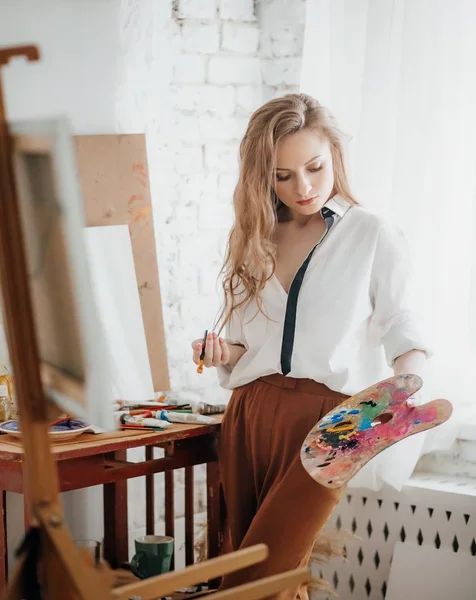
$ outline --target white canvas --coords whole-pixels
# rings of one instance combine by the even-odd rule
[[[115,398],[124,400],[143,401],[154,399],[154,392],[146,341],[128,225],[91,227],[85,229],[85,236],[87,253],[94,294],[110,357],[111,381]]]

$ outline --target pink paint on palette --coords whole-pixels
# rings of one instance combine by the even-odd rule
[[[301,452],[301,460],[304,467],[315,481],[327,487],[336,488],[346,484],[368,461],[388,447],[409,436],[438,426],[448,420],[452,412],[452,404],[446,400],[435,400],[419,407],[410,407],[406,400],[422,387],[422,381],[417,375],[400,375],[380,382],[347,399],[318,422],[305,439]]]

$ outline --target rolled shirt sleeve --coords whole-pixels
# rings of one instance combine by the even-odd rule
[[[432,354],[427,333],[423,324],[423,317],[418,308],[418,303],[412,283],[414,276],[414,272],[407,241],[401,230],[387,222],[380,230],[378,235],[370,283],[370,295],[373,306],[373,313],[371,319],[371,329],[379,342],[383,345],[388,365],[392,367],[396,358],[412,350],[419,350],[424,352],[428,358]]]
[[[238,309],[233,312],[232,315],[225,328],[225,340],[229,343],[243,345],[246,349],[247,347],[244,336],[242,311]],[[233,368],[228,365],[221,365],[217,367],[217,372],[219,383],[224,389],[230,389],[230,379]]]

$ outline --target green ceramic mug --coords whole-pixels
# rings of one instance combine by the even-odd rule
[[[135,540],[135,545],[136,553],[131,561],[131,571],[138,577],[143,579],[165,573],[170,570],[171,560],[174,550],[174,539],[168,536],[150,535],[146,535]]]

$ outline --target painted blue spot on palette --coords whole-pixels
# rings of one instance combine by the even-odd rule
[[[372,426],[372,421],[367,417],[362,417],[362,419],[359,425],[358,429],[361,430],[366,430],[371,428]]]
[[[359,414],[360,412],[360,410],[356,409],[352,409],[354,410],[350,410],[349,413],[350,414]]]

